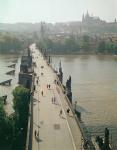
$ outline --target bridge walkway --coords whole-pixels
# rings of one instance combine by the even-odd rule
[[[35,81],[36,89],[34,95],[33,118],[33,139],[32,150],[80,150],[81,148],[81,133],[74,117],[72,113],[72,111],[70,111],[69,116],[66,111],[69,106],[62,91],[61,87],[55,84],[54,81],[56,79],[56,75],[48,65],[39,52],[33,45],[31,48],[34,52],[33,54],[34,58],[33,62],[36,62],[37,67],[34,69],[38,77],[39,75],[39,82],[37,86],[36,83],[36,79]],[[36,131],[40,134],[35,137],[35,132]],[[52,97],[55,97],[55,102],[52,102]],[[47,88],[47,84],[51,85],[50,89]],[[60,116],[60,111],[62,108],[62,113]],[[41,66],[45,66],[42,69]],[[43,96],[42,93],[41,93],[43,90]],[[43,75],[40,74],[43,73]]]

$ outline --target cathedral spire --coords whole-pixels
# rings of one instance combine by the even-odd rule
[[[90,16],[88,11],[87,9],[87,13],[86,16],[89,17]]]
[[[82,22],[84,22],[85,17],[83,12],[82,18]]]

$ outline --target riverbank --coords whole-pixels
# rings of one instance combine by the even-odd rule
[[[109,53],[102,53],[90,52],[86,52],[88,53],[84,52],[73,52],[69,53],[71,52],[65,53],[66,52],[58,53],[60,52],[55,53],[51,52],[53,53],[49,52],[49,54],[47,51],[47,54],[52,56],[55,55],[63,55],[67,56],[71,55],[69,56],[74,55],[94,55],[99,56],[97,55],[102,56],[117,56],[117,54]]]

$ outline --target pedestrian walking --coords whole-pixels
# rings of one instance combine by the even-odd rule
[[[48,88],[48,83],[47,85],[47,90]]]
[[[39,80],[39,76],[37,76],[37,80]]]
[[[50,83],[48,86],[50,90]]]
[[[52,100],[52,104],[53,102],[53,96],[51,100]]]
[[[68,107],[67,112],[69,115],[70,110]]]
[[[34,76],[37,76],[36,72],[35,74],[34,72]]]
[[[35,129],[35,131],[34,133],[36,138],[37,134],[36,130]]]
[[[61,108],[59,115],[60,117],[62,114],[62,110]]]
[[[39,129],[37,133],[37,137],[39,140]]]
[[[55,85],[56,84],[56,80],[54,80]]]
[[[35,91],[36,90],[36,86],[34,84],[33,90]]]
[[[56,101],[56,97],[54,95],[53,102],[54,104]]]
[[[42,97],[43,95],[43,91],[41,91]]]
[[[33,96],[34,94],[33,90],[30,94],[30,96]]]
[[[38,80],[36,81],[37,83],[38,86]]]

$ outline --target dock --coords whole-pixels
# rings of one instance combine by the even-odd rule
[[[84,144],[82,134],[78,125],[75,118],[74,114],[70,108],[65,95],[62,90],[61,86],[55,83],[54,80],[57,80],[57,76],[55,72],[52,69],[46,62],[40,52],[34,46],[30,48],[34,51],[33,54],[33,62],[35,62],[37,66],[34,70],[36,74],[37,78],[35,78],[35,90],[33,100],[33,125],[32,150],[80,150],[84,150],[83,146]],[[49,84],[51,88],[47,88],[47,84]],[[68,107],[70,110],[69,114],[67,112]],[[37,79],[39,78],[38,85],[37,83]],[[43,68],[40,66],[44,66]]]
[[[12,79],[8,79],[10,80],[6,80],[2,82],[0,82],[0,85],[8,86],[12,85],[11,84]]]
[[[15,70],[10,70],[12,71],[9,71],[5,74],[10,75],[14,75],[15,74]]]

